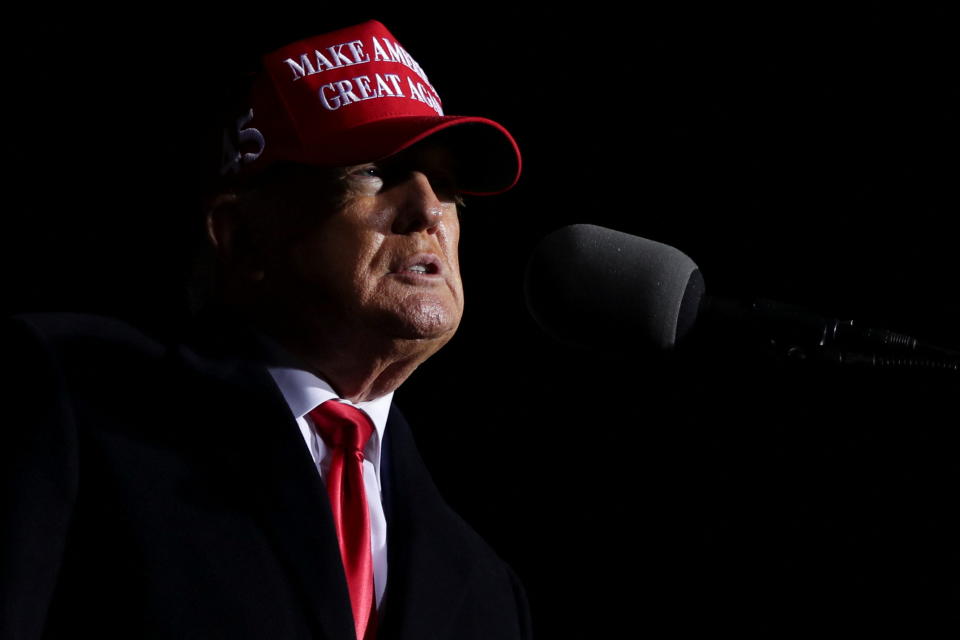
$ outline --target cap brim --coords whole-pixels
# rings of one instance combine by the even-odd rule
[[[516,141],[502,125],[486,118],[465,116],[405,116],[382,120],[351,128],[326,139],[322,147],[309,153],[308,162],[325,165],[341,166],[381,160],[402,151],[426,138],[442,133],[442,140],[454,154],[460,186],[459,191],[469,195],[494,195],[508,190],[516,184],[521,172],[521,155]]]

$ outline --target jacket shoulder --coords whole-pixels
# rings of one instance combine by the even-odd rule
[[[30,336],[55,348],[60,349],[107,348],[154,351],[158,353],[163,349],[160,340],[122,319],[94,314],[70,312],[31,312],[11,315],[4,319],[2,331],[5,336]]]
[[[31,385],[47,389],[48,394],[56,392],[61,401],[81,396],[91,399],[98,398],[105,407],[116,401],[141,397],[144,389],[161,384],[168,367],[156,366],[170,357],[171,351],[168,345],[121,319],[80,313],[43,312],[18,314],[6,317],[0,328],[0,341],[8,365],[24,387]]]

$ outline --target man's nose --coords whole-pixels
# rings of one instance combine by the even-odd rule
[[[394,223],[393,233],[405,234],[422,231],[430,233],[435,233],[444,213],[443,205],[426,175],[419,171],[413,171],[398,187],[400,199],[399,211]]]

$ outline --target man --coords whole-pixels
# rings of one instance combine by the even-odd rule
[[[217,296],[182,343],[167,344],[119,321],[77,314],[25,314],[11,319],[4,334],[9,366],[20,374],[5,402],[10,418],[3,427],[2,638],[51,638],[83,635],[172,638],[529,638],[530,624],[524,590],[510,568],[442,501],[416,451],[408,425],[392,402],[393,391],[456,332],[464,306],[457,251],[460,228],[456,201],[460,193],[494,193],[512,187],[520,172],[519,154],[509,133],[491,120],[442,116],[439,98],[418,64],[381,24],[370,22],[297,42],[266,56],[251,93],[251,106],[227,137],[223,184],[211,203],[206,226],[218,267]]]

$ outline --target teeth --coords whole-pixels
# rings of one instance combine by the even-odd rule
[[[410,267],[408,267],[408,270],[422,273],[426,273],[428,268],[424,265],[414,265]]]

